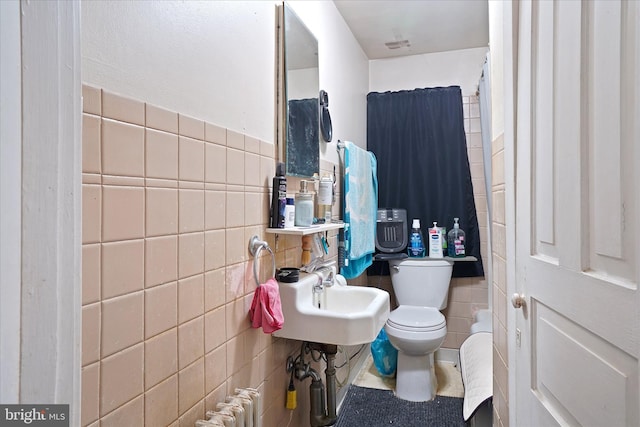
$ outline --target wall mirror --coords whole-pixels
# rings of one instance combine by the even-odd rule
[[[319,85],[318,44],[315,38],[289,6],[285,2],[284,7],[284,74],[283,79],[285,107],[284,117],[285,135],[284,151],[287,175],[303,177],[310,177],[319,172]]]

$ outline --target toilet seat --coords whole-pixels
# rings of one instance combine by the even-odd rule
[[[390,313],[386,324],[398,330],[413,332],[429,332],[438,330],[446,327],[446,321],[444,316],[440,311],[432,307],[410,306],[402,305]]]

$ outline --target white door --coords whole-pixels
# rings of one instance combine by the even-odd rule
[[[601,0],[585,2],[561,1],[520,2],[519,17],[516,136],[516,291],[525,296],[525,306],[515,311],[516,341],[515,421],[517,426],[581,425],[586,426],[639,426],[639,390],[640,260],[640,1]]]

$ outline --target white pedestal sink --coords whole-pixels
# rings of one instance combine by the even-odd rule
[[[274,336],[311,342],[340,345],[357,345],[371,342],[375,339],[387,320],[390,311],[389,294],[385,291],[377,288],[357,286],[341,286],[336,283],[330,287],[325,287],[321,293],[314,295],[313,288],[318,282],[318,277],[314,274],[301,274],[298,283],[279,283],[279,288],[284,318],[283,328],[273,333]]]

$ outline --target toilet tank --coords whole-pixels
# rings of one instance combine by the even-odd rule
[[[433,259],[426,257],[424,258],[409,258],[389,261],[391,278],[396,300],[399,305],[408,305],[434,307],[441,310],[447,307],[448,293],[452,271],[453,263],[443,259]]]

